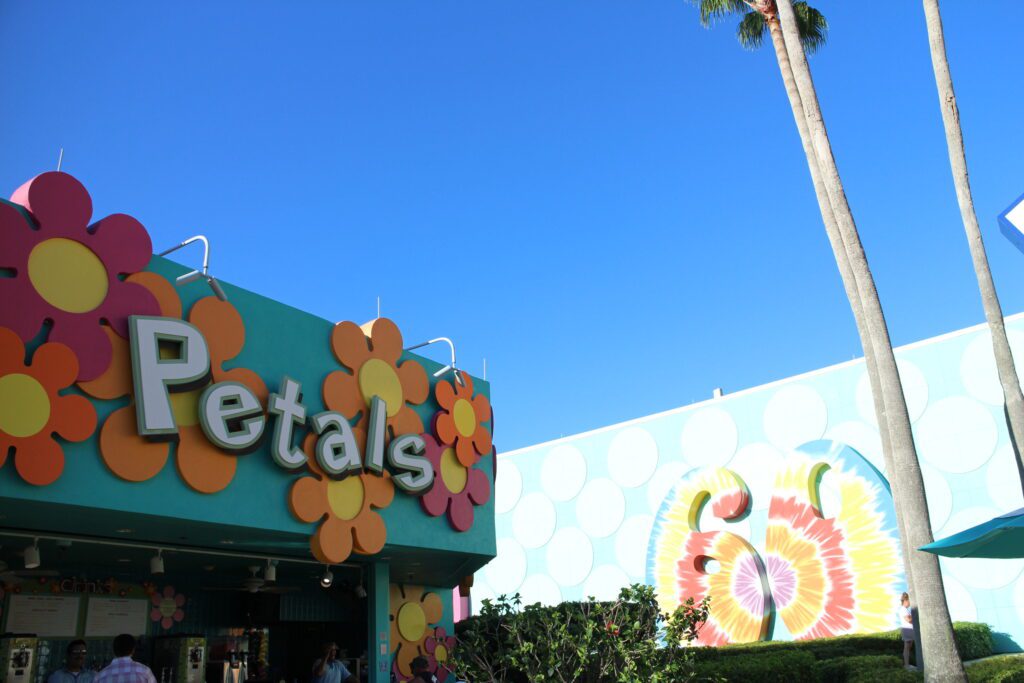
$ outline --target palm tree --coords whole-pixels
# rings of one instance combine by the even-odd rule
[[[714,21],[734,13],[743,13],[737,29],[737,38],[743,47],[753,50],[763,46],[765,34],[770,35],[782,78],[805,154],[820,211],[860,337],[878,424],[884,460],[888,471],[894,473],[887,419],[884,409],[873,348],[868,337],[856,282],[846,253],[846,249],[818,168],[806,119],[782,33],[775,4],[772,0],[748,3],[743,0],[698,0],[701,23],[709,28]],[[826,44],[828,23],[819,11],[803,2],[797,2],[793,7],[797,20],[801,42],[806,53],[813,53]],[[910,567],[907,537],[900,524],[902,558],[910,594],[916,596]],[[893,480],[894,503],[902,498],[894,493],[899,482]]]
[[[874,351],[883,409],[887,422],[893,461],[892,478],[900,482],[895,492],[899,499],[896,509],[909,545],[910,566],[919,605],[922,612],[921,629],[926,681],[966,681],[963,665],[956,648],[937,556],[916,549],[933,541],[924,486],[896,362],[880,302],[832,151],[799,33],[798,20],[790,0],[777,0],[778,17],[808,126],[818,167],[827,192],[857,286],[868,338]]]
[[[1017,445],[1024,445],[1024,399],[1005,329],[1002,310],[997,296],[973,202],[969,180],[959,114],[945,47],[943,29],[938,0],[923,0],[931,55],[953,178],[962,219],[987,321],[990,328],[996,365],[1004,397],[1005,412],[1021,478],[1021,485],[1024,490],[1024,462]]]

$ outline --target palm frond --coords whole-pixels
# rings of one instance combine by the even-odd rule
[[[762,46],[768,27],[764,17],[760,12],[754,11],[749,11],[744,15],[737,28],[737,38],[743,47],[750,50],[756,50]]]
[[[698,6],[701,24],[705,27],[709,27],[716,21],[732,14],[743,12],[749,9],[743,0],[690,0]]]
[[[793,7],[797,21],[799,33],[806,54],[813,54],[827,42],[828,23],[824,16],[816,9],[810,6],[805,2],[794,2]]]

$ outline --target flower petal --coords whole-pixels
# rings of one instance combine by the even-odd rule
[[[455,390],[458,397],[469,399],[472,397],[474,388],[472,377],[467,373],[459,373],[463,381],[460,385],[457,381],[455,385]]]
[[[11,201],[20,204],[29,210],[37,222],[44,228],[56,228],[65,233],[84,232],[92,215],[92,204],[90,196],[82,184],[72,176],[66,173],[53,171],[40,174],[19,187],[11,196]]]
[[[468,471],[469,475],[466,490],[466,494],[473,504],[480,505],[487,503],[490,498],[491,490],[489,478],[485,472],[477,468],[473,468]]]
[[[118,335],[107,325],[101,326],[111,344],[112,350],[111,361],[106,370],[94,380],[88,381],[81,381],[77,384],[84,392],[96,398],[108,400],[131,394],[133,390],[131,371],[130,349],[126,339]]]
[[[470,439],[459,437],[456,442],[455,447],[456,456],[459,462],[466,467],[471,467],[477,463],[480,458],[475,451]]]
[[[406,642],[399,642],[395,657],[395,666],[402,680],[410,680],[412,676],[411,667],[411,662],[417,655],[416,647]]]
[[[245,340],[245,331],[244,324],[240,315],[233,305],[211,296],[196,301],[189,315],[189,319],[203,334],[209,346],[212,365],[218,366],[224,362],[237,356],[242,350]]]
[[[25,482],[38,486],[45,486],[53,482],[60,477],[64,467],[64,455],[61,446],[47,433],[42,433],[31,438],[21,440],[16,444],[14,461],[16,470]]]
[[[429,383],[426,372],[420,363],[412,360],[407,360],[396,368],[401,383],[404,400],[409,403],[418,405],[424,402],[429,395]]]
[[[66,344],[78,357],[78,380],[90,381],[98,377],[110,366],[113,352],[110,341],[97,321],[87,316],[69,315],[55,319],[49,335],[49,341]]]
[[[161,621],[161,625],[163,629],[168,629],[172,627],[174,623],[172,617],[164,617]]]
[[[335,357],[340,363],[354,373],[369,357],[368,343],[365,335],[358,325],[348,320],[335,325],[331,332],[331,347]]]
[[[78,372],[78,361],[73,351],[64,344],[56,343],[45,343],[38,348],[33,355],[32,364],[32,374],[45,386],[52,391],[69,386],[74,382]]]
[[[237,468],[238,456],[227,454],[213,446],[206,438],[199,426],[179,426],[179,440],[177,448],[177,468],[182,479],[192,488],[201,493],[215,493],[224,489],[231,483]]]
[[[396,324],[388,318],[378,318],[363,326],[363,330],[369,329],[371,351],[373,356],[384,360],[395,366],[402,355],[402,336]]]
[[[440,442],[447,445],[453,445],[458,437],[458,433],[452,415],[448,412],[441,412],[435,416],[434,430],[437,437]]]
[[[421,604],[423,610],[428,624],[434,624],[440,621],[443,615],[443,605],[441,599],[436,593],[428,592],[423,597]]]
[[[5,327],[0,327],[0,375],[7,374],[14,372],[23,372],[25,368],[25,350],[23,342],[16,332]]]
[[[0,267],[17,269],[19,275],[24,274],[28,257],[37,242],[37,236],[31,225],[30,220],[17,208],[11,204],[0,202]]]
[[[0,311],[0,325],[10,329],[16,333],[22,341],[26,342],[34,339],[42,327],[49,309],[32,287],[27,277],[16,277],[14,278],[0,278],[0,299],[4,304]]]
[[[456,398],[456,393],[451,383],[441,380],[435,386],[435,397],[439,405],[449,411],[453,409]]]
[[[322,385],[322,395],[324,403],[328,409],[338,412],[350,420],[355,418],[361,412],[366,413],[366,405],[359,387],[356,376],[343,371],[338,370],[328,374]]]
[[[152,244],[149,234],[138,220],[125,214],[117,213],[103,218],[90,227],[92,238],[89,245],[100,258],[112,276],[140,271],[148,265],[152,255]]]
[[[348,559],[353,549],[353,536],[351,523],[339,519],[333,516],[329,516],[318,528],[311,540],[311,548],[314,555],[319,561],[325,564],[334,564],[341,563]]]
[[[269,393],[265,383],[259,375],[250,369],[238,367],[227,371],[214,371],[213,375],[216,382],[227,381],[231,381],[240,383],[249,388],[258,399],[262,405],[266,405]]]
[[[490,432],[485,426],[478,424],[477,428],[471,438],[472,443],[477,454],[482,456],[487,454],[491,451],[492,445]]]
[[[393,418],[389,418],[388,423],[392,428],[396,436],[407,434],[421,434],[424,430],[422,420],[416,412],[407,405],[403,405],[399,411]]]
[[[97,417],[95,409],[90,401],[83,396],[75,395],[66,395],[57,397],[53,418],[51,422],[54,431],[65,440],[73,442],[80,442],[90,437],[96,429]]]
[[[121,282],[114,279],[106,298],[99,308],[92,313],[100,315],[121,337],[128,338],[128,318],[132,315],[144,315],[157,316],[161,314],[160,305],[156,297],[149,289],[135,282]]]
[[[375,509],[382,509],[388,507],[394,499],[394,485],[389,474],[385,471],[384,476],[366,475],[361,475],[367,502],[364,509],[372,505]]]
[[[289,507],[293,515],[300,520],[309,523],[319,520],[328,510],[328,503],[325,484],[314,477],[304,476],[293,483],[289,495]]]
[[[439,475],[435,474],[435,479],[432,488],[420,497],[421,506],[426,513],[433,517],[438,517],[446,512],[451,495],[447,488],[444,484]]]
[[[381,516],[375,512],[369,511],[362,514],[354,520],[353,528],[354,538],[354,549],[358,554],[369,555],[375,554],[382,550],[386,542],[387,535],[386,526]]]
[[[107,467],[117,476],[130,482],[141,482],[156,476],[164,466],[170,453],[170,443],[151,441],[138,436],[134,404],[116,410],[106,420],[100,432],[100,453]]]
[[[126,281],[143,286],[157,299],[161,317],[182,318],[182,306],[180,298],[171,282],[159,274],[147,271],[134,273],[126,278]]]
[[[481,423],[489,422],[491,418],[491,406],[487,397],[483,394],[478,394],[472,398],[471,402],[478,422]]]
[[[463,493],[452,497],[448,511],[448,517],[452,527],[461,532],[465,532],[473,526],[474,516],[473,506],[467,494]]]

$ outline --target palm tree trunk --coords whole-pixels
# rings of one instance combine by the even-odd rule
[[[937,556],[915,550],[932,541],[932,537],[922,476],[915,449],[909,417],[893,352],[880,302],[832,152],[808,65],[800,40],[791,0],[777,0],[779,15],[785,43],[805,112],[822,180],[827,191],[857,286],[868,337],[875,354],[884,413],[889,428],[894,464],[891,478],[899,478],[897,493],[902,499],[899,504],[904,513],[904,530],[910,545],[910,565],[921,613],[922,649],[926,664],[925,681],[966,681],[962,662],[956,648]]]
[[[1021,486],[1024,491],[1024,462],[1017,444],[1024,444],[1024,399],[1005,329],[1003,315],[994,284],[973,202],[970,186],[959,114],[945,47],[943,30],[938,0],[923,0],[931,56],[945,132],[947,148],[958,202],[986,318],[990,328],[996,365],[1003,392],[1007,419],[1018,467],[1021,474]]]
[[[891,449],[891,440],[883,403],[874,351],[868,336],[855,278],[852,271],[846,249],[823,182],[813,148],[803,105],[794,77],[791,64],[777,15],[773,13],[766,18],[780,71],[807,161],[818,204],[846,294],[850,304],[865,356],[866,371],[868,376],[882,444],[883,457],[889,477],[900,532],[902,556],[909,593],[915,594],[909,559],[909,548],[903,526],[903,514],[899,508],[902,499],[897,490],[900,480],[892,475],[896,471]]]

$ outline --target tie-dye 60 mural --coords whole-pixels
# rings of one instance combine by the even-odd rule
[[[688,597],[713,596],[709,620],[698,640],[706,646],[771,638],[777,621],[796,639],[885,630],[892,620],[891,597],[905,588],[898,534],[889,486],[882,475],[854,450],[834,441],[815,441],[796,449],[778,472],[766,517],[766,537],[760,552],[747,540],[727,530],[701,531],[698,523],[707,504],[715,518],[728,522],[747,518],[752,512],[750,491],[740,475],[726,468],[705,468],[691,471],[674,486],[662,503],[652,526],[647,561],[647,581],[654,586],[663,608],[668,612]],[[820,491],[827,472],[841,492],[835,516],[826,516]]]

